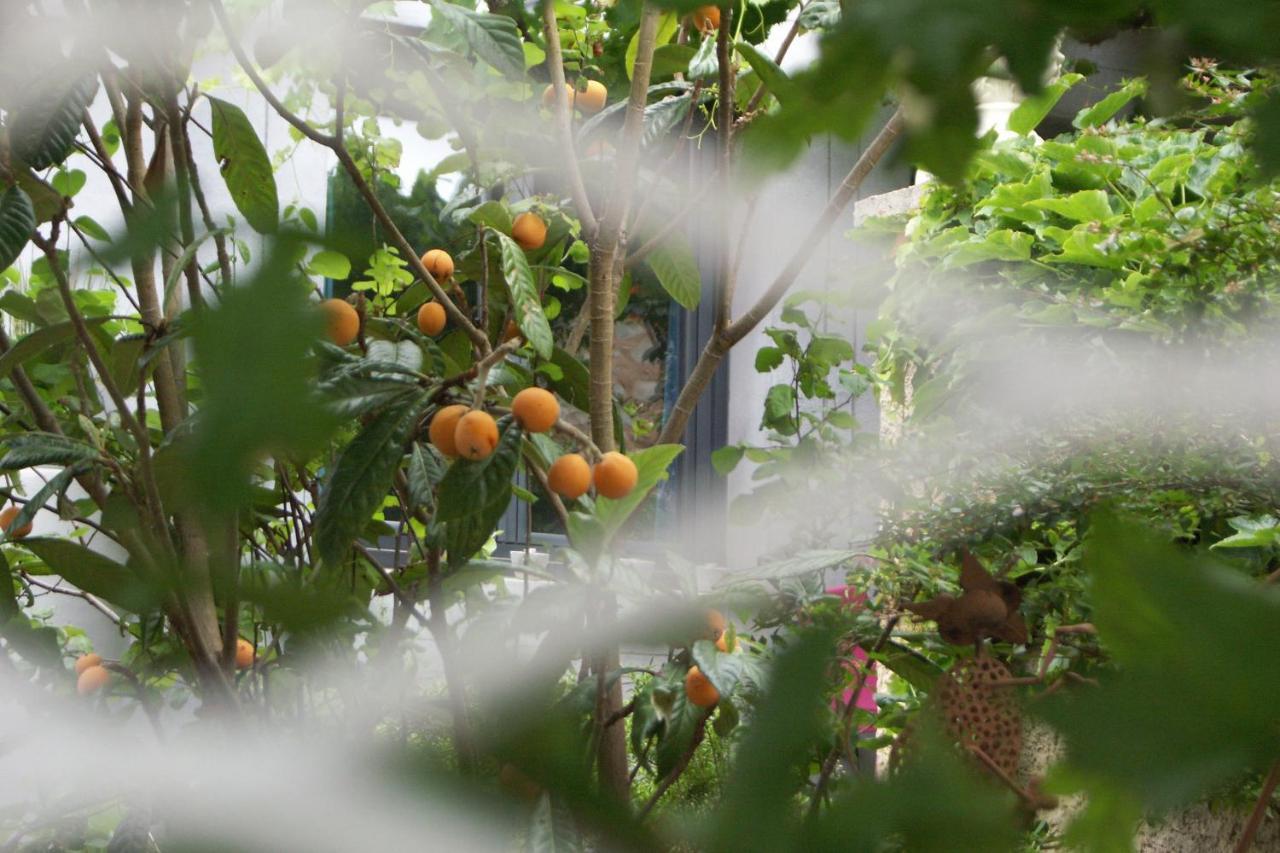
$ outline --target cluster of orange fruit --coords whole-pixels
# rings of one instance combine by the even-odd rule
[[[575,86],[566,86],[569,109],[576,109],[584,115],[594,115],[602,109],[607,101],[607,89],[604,84],[590,79],[582,89]],[[555,101],[555,85],[547,85],[542,94],[541,101],[543,107],[547,109],[553,109]]]
[[[548,486],[558,495],[571,499],[581,497],[594,484],[598,495],[614,499],[623,498],[634,489],[638,479],[638,471],[633,461],[623,454],[612,451],[604,454],[594,468],[580,454],[570,453],[560,456],[547,471]],[[499,433],[495,419],[485,411],[455,403],[438,409],[429,426],[429,436],[433,445],[447,458],[461,457],[475,461],[486,459],[498,445]],[[542,433],[551,429],[560,418],[560,406],[554,394],[544,389],[534,387],[521,390],[512,400],[512,415],[525,431],[532,433]]]
[[[710,708],[717,704],[721,695],[707,676],[701,672],[698,666],[694,665],[687,672],[684,685],[687,699],[697,707]],[[736,635],[731,644],[726,631],[727,623],[724,616],[718,611],[713,609],[706,612],[709,631],[714,635],[716,648],[723,653],[731,653],[737,650]]]
[[[77,658],[74,665],[74,670],[77,676],[77,692],[82,696],[92,695],[104,689],[112,680],[111,672],[105,665],[102,657],[95,653],[88,653]],[[235,664],[238,669],[248,669],[253,665],[255,658],[255,649],[253,644],[243,638],[239,638],[236,645]]]
[[[351,345],[359,335],[361,319],[355,308],[344,299],[330,298],[321,302],[320,307],[325,319],[328,337],[336,346],[345,347]],[[526,211],[516,216],[512,223],[511,238],[525,251],[534,251],[544,246],[549,226],[537,213]],[[440,334],[447,325],[447,315],[443,306],[432,299],[420,306],[416,319],[419,332],[432,337]],[[419,260],[436,282],[447,282],[453,275],[456,264],[445,249],[433,248],[424,253]]]

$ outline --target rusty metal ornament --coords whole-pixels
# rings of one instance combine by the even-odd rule
[[[982,655],[961,661],[940,676],[930,697],[927,713],[933,713],[941,720],[949,737],[982,765],[993,765],[1010,780],[1016,776],[1022,747],[1022,718],[1015,695],[1006,687],[1011,674],[1003,664],[989,656]],[[910,751],[912,727],[910,723],[893,743],[889,766],[896,771]]]
[[[943,594],[922,602],[908,603],[903,607],[924,619],[937,622],[939,634],[945,641],[954,645],[975,644],[986,637],[1014,644],[1027,643],[1027,628],[1019,609],[1021,602],[1021,590],[1011,582],[996,579],[973,555],[966,550],[963,555],[959,583],[963,593],[957,597]]]

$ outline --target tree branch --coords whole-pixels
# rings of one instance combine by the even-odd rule
[[[593,238],[599,226],[591,205],[583,180],[572,135],[571,118],[564,72],[562,51],[553,0],[543,0],[543,25],[547,51],[547,62],[554,90],[554,125],[560,148],[564,153],[570,192],[579,215],[585,237],[588,241]]]
[[[658,438],[658,443],[674,443],[680,441],[689,418],[727,352],[761,322],[783,297],[812,257],[816,248],[853,198],[862,183],[900,135],[903,128],[903,111],[898,108],[845,177],[809,233],[797,248],[769,288],[746,313],[708,341]]]
[[[324,146],[333,152],[395,247],[415,274],[424,281],[451,320],[463,330],[481,353],[488,353],[492,348],[487,337],[453,301],[422,263],[419,252],[410,245],[362,174],[351,155],[335,136],[320,132],[291,111],[275,96],[257,71],[233,32],[221,0],[210,0],[211,7],[237,60],[259,92],[277,113],[307,138]]]

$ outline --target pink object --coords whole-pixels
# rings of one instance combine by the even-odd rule
[[[867,711],[873,714],[879,710],[875,701],[876,677],[875,664],[871,662],[867,676],[857,697],[856,705],[858,709]],[[828,588],[827,594],[840,598],[846,607],[857,610],[866,602],[867,596],[846,585]],[[862,665],[867,665],[867,653],[860,647],[854,647],[852,657],[844,665],[849,672],[851,680],[856,682]],[[843,691],[838,704],[833,699],[833,705],[838,712],[853,699],[852,686]],[[866,725],[861,728],[861,732],[874,732],[874,726]]]

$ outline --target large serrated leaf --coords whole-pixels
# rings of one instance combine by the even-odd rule
[[[716,52],[716,39],[712,37],[704,37],[689,64],[688,71],[690,79],[706,81],[712,80],[718,74],[718,58]]]
[[[730,694],[743,678],[746,659],[741,655],[720,652],[712,641],[698,640],[692,648],[693,660],[700,670],[712,683],[722,697]]]
[[[691,310],[698,305],[701,293],[701,281],[699,268],[688,242],[682,235],[675,234],[668,238],[648,255],[647,262],[665,291],[681,306]]]
[[[561,376],[550,380],[551,389],[567,403],[585,411],[589,409],[590,377],[589,370],[582,361],[563,349],[555,348],[550,362],[561,369]]]
[[[452,463],[440,484],[437,517],[440,521],[450,522],[483,511],[510,490],[510,483],[520,457],[520,442],[523,430],[509,418],[504,417],[498,444],[492,453],[483,460],[475,461],[459,458]]]
[[[578,144],[582,144],[613,117],[623,112],[629,103],[625,98],[608,106],[584,122],[579,129],[577,135]],[[650,85],[645,98],[688,92],[692,87],[691,83],[684,81],[675,81]]]
[[[41,559],[52,572],[82,590],[132,612],[143,612],[154,607],[158,597],[158,591],[147,586],[127,567],[76,542],[64,539],[39,537],[22,540],[21,545]]]
[[[97,74],[85,74],[72,80],[60,74],[48,78],[48,91],[24,98],[24,105],[12,119],[10,126],[10,142],[13,159],[40,171],[62,162],[69,154],[82,122],[85,109],[92,103],[98,88]]]
[[[29,241],[36,227],[36,216],[32,201],[25,191],[16,186],[8,188],[0,198],[0,271],[8,268],[18,257]]]
[[[943,670],[927,658],[907,646],[894,642],[889,642],[883,650],[874,656],[874,660],[882,664],[917,689],[928,692],[935,687],[939,677],[944,674]]]
[[[418,407],[410,400],[384,411],[369,422],[342,452],[336,462],[324,488],[316,514],[316,542],[321,560],[331,567],[339,564],[390,491],[392,479],[403,455],[403,444],[418,412]]]
[[[67,437],[50,433],[34,432],[14,435],[4,440],[3,444],[7,449],[0,461],[0,469],[19,469],[42,465],[69,465],[97,458],[98,452],[94,447]]]
[[[644,127],[642,137],[642,145],[647,147],[665,139],[671,131],[686,117],[692,103],[691,93],[674,97],[669,96],[645,107],[644,114]]]
[[[279,220],[279,206],[277,189],[269,156],[252,125],[242,110],[234,104],[209,96],[213,116],[212,131],[215,157],[219,162],[224,180],[234,203],[251,227],[260,233],[275,233]]]
[[[654,751],[658,778],[664,778],[675,768],[692,745],[698,723],[705,713],[703,709],[687,701],[683,683],[683,673],[677,673],[653,690],[655,703],[663,709],[664,724]]]
[[[7,377],[13,369],[26,361],[43,353],[50,348],[75,338],[75,329],[70,320],[37,329],[17,342],[0,357],[0,378]],[[84,322],[91,328],[100,326],[110,318],[98,317],[96,318],[85,318]]]
[[[543,310],[535,281],[523,250],[512,238],[499,232],[491,232],[500,244],[504,277],[508,286],[514,309],[514,318],[524,337],[528,340],[540,357],[550,360],[554,347],[554,341],[550,327]]]
[[[507,480],[506,487],[493,496],[493,502],[477,511],[450,522],[446,525],[445,542],[448,553],[448,562],[451,567],[456,568],[467,564],[473,555],[483,547],[493,533],[498,522],[509,505],[512,496],[511,483]]]
[[[415,443],[410,457],[407,474],[408,488],[408,497],[413,507],[424,507],[434,512],[434,489],[444,478],[446,471],[445,461],[433,446]]]
[[[469,47],[478,57],[504,74],[517,77],[523,76],[525,69],[523,45],[513,19],[507,16],[482,13],[441,0],[432,4],[432,9],[451,23],[466,40]]]
[[[9,539],[7,530],[17,530],[29,524],[50,499],[56,499],[67,489],[76,475],[83,468],[77,467],[68,467],[49,479],[44,484],[21,508],[18,514],[10,523],[6,531],[0,531],[0,538]]]

